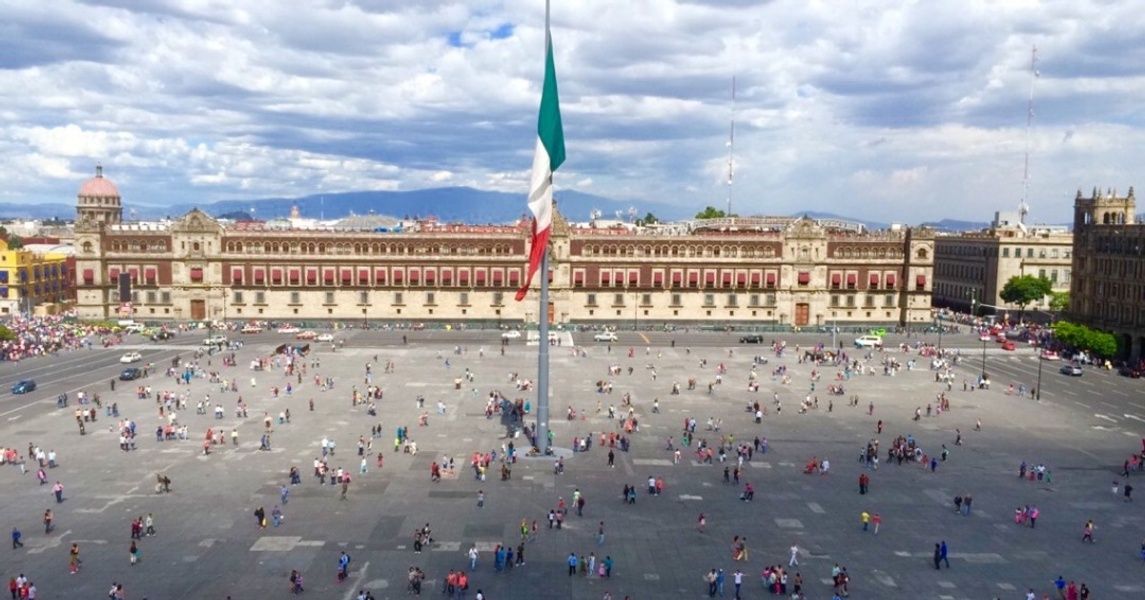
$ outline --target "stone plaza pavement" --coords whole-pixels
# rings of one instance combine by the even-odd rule
[[[575,436],[614,430],[605,413],[630,392],[641,424],[630,452],[617,452],[616,468],[606,466],[606,448],[571,455],[564,475],[555,476],[549,459],[521,459],[509,480],[474,481],[467,456],[506,444],[504,425],[482,413],[489,390],[520,398],[508,376],[535,377],[535,347],[515,340],[501,357],[496,331],[483,343],[468,338],[460,355],[448,340],[377,344],[369,332],[348,332],[342,350],[316,344],[311,358],[319,360],[289,397],[270,398],[270,389],[288,382],[281,372],[251,372],[247,363],[288,338],[269,334],[248,339],[235,367],[207,367],[240,382],[237,395],[200,379],[191,383],[191,406],[179,419],[190,426],[191,441],[155,442],[155,401],[137,399],[130,383],[107,389],[123,348],[89,352],[90,371],[58,384],[61,388],[89,387],[138,422],[138,450],[123,453],[104,413],[79,437],[71,410],[55,410],[53,383],[41,379],[42,401],[0,417],[0,445],[26,451],[29,442],[58,451],[61,465],[47,474],[65,485],[65,502],[56,505],[47,487],[11,465],[0,468],[0,525],[22,529],[25,548],[4,551],[4,578],[23,572],[37,583],[41,598],[102,598],[113,581],[123,583],[129,598],[265,598],[286,596],[291,568],[303,572],[310,597],[349,598],[366,587],[379,599],[406,597],[405,573],[417,565],[429,575],[423,595],[437,595],[446,571],[467,566],[465,551],[474,544],[483,550],[469,596],[480,587],[488,598],[625,598],[702,598],[706,570],[720,567],[729,573],[725,596],[733,597],[730,573],[741,567],[747,575],[743,598],[769,597],[758,581],[764,565],[788,563],[788,547],[796,543],[807,598],[830,598],[832,565],[844,565],[851,575],[850,598],[1022,599],[1027,588],[1048,594],[1057,575],[1088,584],[1095,598],[1145,598],[1145,577],[1138,553],[1145,531],[1140,501],[1128,503],[1109,489],[1123,461],[1145,438],[1145,386],[1101,371],[1070,380],[1046,364],[1042,403],[1005,394],[1006,382],[1032,384],[1037,363],[1031,352],[989,356],[994,390],[966,392],[954,385],[951,412],[912,423],[910,416],[942,390],[923,360],[915,371],[851,378],[842,397],[825,393],[836,371],[826,367],[816,387],[820,408],[798,415],[798,403],[809,393],[811,364],[797,364],[793,347],[780,359],[766,347],[742,346],[715,337],[691,347],[681,338],[674,347],[636,345],[630,359],[626,337],[612,347],[566,334],[552,352],[553,428],[558,446],[568,447]],[[738,501],[740,489],[722,483],[722,466],[699,464],[688,453],[677,466],[663,447],[689,416],[699,421],[696,437],[718,443],[719,434],[703,430],[710,415],[739,441],[766,435],[771,450],[750,462],[743,477],[757,488],[754,503]],[[860,449],[871,438],[882,439],[881,455],[897,434],[912,434],[931,455],[945,443],[952,455],[933,473],[916,465],[880,465],[867,496],[857,494]],[[346,502],[310,475],[323,435],[338,442],[331,464],[357,473],[356,440],[380,422],[384,431],[372,452],[385,451],[385,466],[355,477]],[[540,522],[542,530],[527,546],[525,566],[495,574],[488,549],[499,542],[518,544],[520,519]],[[351,387],[364,388],[364,366],[375,357],[397,365],[392,375],[375,364],[373,381],[386,391],[377,419],[350,405]],[[259,530],[251,511],[262,505],[270,513],[291,465],[302,470],[303,483],[292,487],[282,526]],[[568,553],[610,555],[616,565],[610,579],[565,575]],[[569,504],[577,487],[587,499],[584,518],[571,513],[562,531],[546,529],[546,514],[562,496]],[[152,513],[159,535],[141,541],[142,563],[128,563],[130,520]],[[202,432],[217,426],[238,429],[240,445],[201,455]],[[274,416],[286,407],[292,412],[292,423],[274,426],[272,451],[257,450],[265,410]],[[190,358],[192,339],[183,347],[142,345],[146,360],[164,367],[174,355]],[[417,456],[392,452],[394,427],[406,424],[419,449]],[[1020,461],[1047,464],[1053,482],[1019,481]],[[1042,515],[1035,530],[1014,525],[1014,507],[1036,503]],[[445,455],[457,458],[457,472],[431,484],[429,463]],[[224,419],[195,414],[194,403],[208,393],[227,408]],[[428,521],[436,542],[422,554],[413,554],[411,532]],[[951,568],[934,571],[930,551],[940,539],[949,544]],[[749,561],[734,564],[728,549],[735,534],[749,538]],[[756,393],[745,389],[753,354],[767,357]],[[803,475],[802,466],[812,456],[831,459],[830,475]],[[861,530],[858,517],[863,510],[883,516],[879,536]],[[338,554],[345,549],[353,558],[348,582],[335,582]],[[972,516],[956,515],[951,498],[960,493],[975,497]],[[69,544],[81,545],[82,573],[67,575]],[[156,390],[187,390],[159,373],[142,381]],[[651,498],[642,491],[649,475],[664,478],[666,494]],[[743,406],[757,399],[771,410],[757,426]],[[154,476],[162,471],[173,479],[172,494],[153,494]],[[56,531],[45,536],[39,519],[47,507],[55,510]],[[625,482],[641,488],[635,506],[620,503]],[[1095,520],[1097,544],[1081,543],[1082,526]],[[418,427],[418,394],[425,396],[430,426]],[[784,386],[770,375],[777,365],[786,365],[793,382]],[[671,384],[698,379],[697,389],[670,396]],[[236,419],[233,405],[240,394],[250,407],[249,418]],[[980,370],[976,356],[957,369],[969,379]],[[720,363],[727,367],[724,383],[706,392]],[[315,389],[314,374],[335,379],[332,391]],[[612,394],[595,393],[598,379],[614,382]],[[453,381],[468,369],[475,379],[456,390]],[[595,537],[598,521],[605,521],[606,541],[598,547]],[[571,422],[564,417],[569,404],[586,416]],[[707,515],[707,532],[695,531],[699,513]],[[778,416],[770,399],[776,391],[784,408]],[[447,404],[446,416],[434,415],[439,398]],[[877,419],[887,422],[882,436],[874,434]],[[480,488],[487,496],[483,509],[475,501]],[[860,397],[858,408],[846,405],[852,393]],[[660,400],[661,413],[651,414],[653,397]],[[609,365],[622,367],[622,375],[609,376]],[[966,443],[953,445],[958,427]]]

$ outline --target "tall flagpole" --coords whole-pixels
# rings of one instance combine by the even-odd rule
[[[548,249],[546,248],[541,260],[541,285],[538,314],[539,326],[539,342],[537,381],[537,425],[536,436],[538,449],[543,455],[552,452],[549,437],[549,353],[548,324],[549,284]],[[551,44],[550,27],[550,0],[546,0],[545,21],[545,51],[546,57]],[[550,188],[552,184],[552,174],[550,170]]]

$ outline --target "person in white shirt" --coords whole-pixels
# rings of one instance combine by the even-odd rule
[[[797,557],[798,553],[798,548],[796,544],[793,544],[790,548],[790,552],[789,567],[798,566],[798,561]]]

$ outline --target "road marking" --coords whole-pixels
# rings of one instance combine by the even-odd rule
[[[1133,419],[1138,421],[1145,422],[1145,419],[1142,418],[1134,414],[1123,414],[1124,417],[1129,419]]]
[[[774,521],[778,527],[782,528],[797,529],[803,529],[803,524],[799,519],[795,519],[775,518]]]
[[[638,333],[639,337],[642,339],[645,344],[650,344],[650,341],[648,337],[643,333]]]
[[[351,600],[354,596],[356,590],[360,590],[362,581],[365,579],[370,562],[366,561],[358,572],[358,576],[354,580],[353,584],[349,586],[344,596],[343,595],[344,600]]]
[[[826,512],[818,503],[812,502],[808,502],[807,505],[812,512],[819,514],[825,514]]]
[[[754,468],[772,469],[771,463],[767,461],[751,461],[747,463]]]
[[[996,584],[999,589],[1010,591],[1014,590],[1017,588],[1010,583],[1000,582]]]
[[[632,463],[637,466],[670,466],[674,463],[669,459],[633,459]]]
[[[1116,423],[1118,423],[1116,419],[1112,417],[1098,413],[1094,413],[1094,417],[1104,419],[1111,422]]]
[[[702,501],[704,497],[695,495],[682,494],[677,497],[681,501]]]

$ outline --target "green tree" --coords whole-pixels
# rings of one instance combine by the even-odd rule
[[[1047,278],[1031,275],[1013,276],[1006,284],[1001,292],[1000,297],[1006,302],[1019,305],[1019,316],[1020,321],[1026,305],[1039,300],[1050,294],[1052,290],[1052,284]]]
[[[728,215],[725,212],[709,205],[702,211],[696,214],[695,219],[707,219],[722,218]]]
[[[1069,292],[1052,292],[1049,307],[1051,311],[1060,312],[1067,311],[1069,308],[1070,297]]]
[[[1058,321],[1053,327],[1055,337],[1061,342],[1071,347],[1089,352],[1101,358],[1110,358],[1116,355],[1118,351],[1118,346],[1116,336],[1106,332],[1092,329],[1086,326],[1065,321]]]
[[[653,213],[649,212],[639,221],[644,225],[650,225],[654,224],[659,223],[659,220]]]
[[[8,245],[9,249],[14,250],[23,248],[23,242],[21,237],[17,235],[13,234],[9,234],[7,240]]]
[[[0,341],[11,341],[16,338],[15,334],[8,327],[4,325],[0,325]]]

